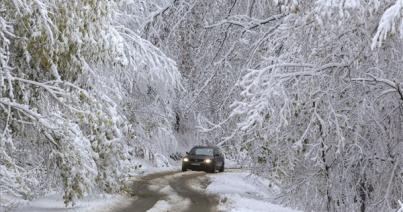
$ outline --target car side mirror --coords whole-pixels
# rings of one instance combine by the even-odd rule
[[[189,155],[189,152],[186,152],[186,155]]]

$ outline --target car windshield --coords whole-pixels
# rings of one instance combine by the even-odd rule
[[[202,155],[213,156],[213,149],[211,148],[195,148],[191,150],[190,154],[193,155]]]

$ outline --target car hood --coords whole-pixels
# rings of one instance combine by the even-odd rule
[[[209,158],[212,159],[213,157],[214,156],[199,155],[187,155],[186,157],[190,159],[205,159]]]

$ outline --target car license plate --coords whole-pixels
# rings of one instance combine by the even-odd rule
[[[200,166],[200,163],[193,163],[190,165],[199,166]]]

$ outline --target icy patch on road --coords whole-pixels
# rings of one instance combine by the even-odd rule
[[[270,203],[269,202],[272,196],[273,189],[268,186],[269,182],[266,180],[255,175],[252,175],[246,172],[224,172],[226,173],[214,174],[209,175],[211,182],[207,188],[207,192],[213,194],[218,194],[220,197],[220,203],[219,207],[220,211],[243,212],[298,212],[295,210]]]
[[[166,199],[163,200],[159,200],[151,209],[147,210],[147,212],[152,212],[171,211],[182,211],[189,207],[190,203],[191,205],[190,199],[181,197],[173,190],[171,186],[167,185],[162,187],[162,188],[155,185],[153,188],[161,193],[166,195]]]
[[[210,179],[206,176],[201,176],[196,178],[190,179],[186,182],[188,186],[189,187],[196,191],[201,192],[199,193],[203,193],[205,192]]]
[[[165,186],[161,191],[161,193],[165,194],[167,197],[167,201],[171,206],[169,210],[167,211],[180,211],[185,209],[189,207],[191,203],[190,200],[190,199],[179,196],[173,189],[171,186]]]
[[[157,212],[166,211],[170,211],[170,210],[172,206],[172,205],[167,202],[168,201],[163,200],[159,200],[151,209],[147,210],[147,212]]]

